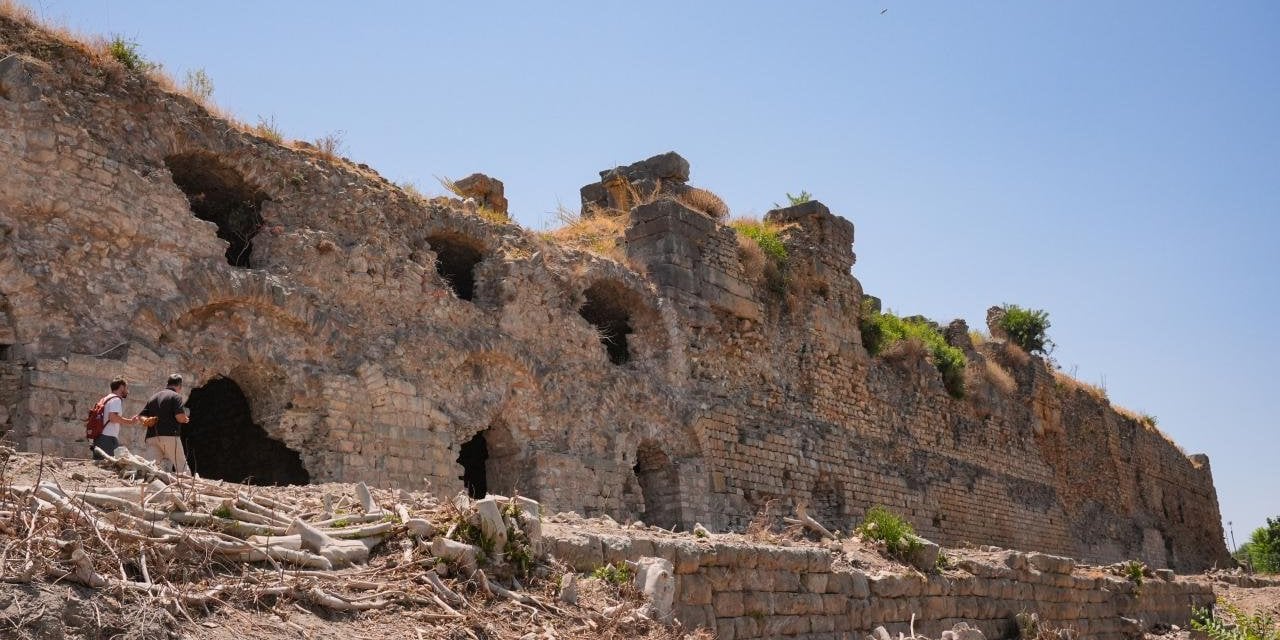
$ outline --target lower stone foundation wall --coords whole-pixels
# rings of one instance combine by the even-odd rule
[[[978,628],[989,638],[1017,637],[1015,617],[1020,612],[1037,613],[1046,628],[1073,628],[1083,638],[1124,638],[1156,624],[1187,625],[1192,606],[1207,606],[1215,601],[1211,585],[1171,576],[1148,578],[1140,586],[1095,567],[1077,567],[1072,559],[1035,553],[965,551],[956,568],[937,574],[867,572],[849,565],[839,552],[812,546],[779,547],[738,540],[703,540],[637,532],[585,533],[549,524],[544,532],[548,552],[577,571],[588,572],[609,562],[616,563],[652,555],[672,561],[676,575],[675,616],[688,628],[702,627],[715,631],[720,640],[775,637],[829,639],[861,637],[882,625],[893,635],[909,632],[913,615],[915,632],[934,638],[961,621]]]

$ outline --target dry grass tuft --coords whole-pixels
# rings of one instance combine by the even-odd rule
[[[1012,375],[997,363],[990,359],[986,359],[984,363],[983,375],[986,381],[1006,394],[1012,394],[1017,390],[1017,385]]]
[[[922,341],[916,338],[907,338],[895,342],[880,353],[881,357],[890,362],[897,364],[904,364],[915,363],[927,360],[929,349]]]
[[[1105,402],[1109,402],[1106,390],[1100,386],[1088,383],[1075,378],[1061,371],[1054,371],[1053,373],[1056,383],[1063,389],[1074,392],[1078,391],[1089,395],[1099,401]]]
[[[738,253],[742,266],[745,279],[752,282],[761,282],[765,280],[767,270],[770,266],[769,261],[759,243],[744,234],[737,234]]]
[[[1011,341],[1004,341],[1003,348],[1006,355],[1011,362],[1020,367],[1028,365],[1031,360],[1031,356],[1019,346]]]
[[[345,145],[343,139],[344,131],[336,131],[316,139],[313,143],[315,152],[326,160],[335,161],[345,152]]]
[[[715,194],[710,191],[700,188],[692,187],[683,193],[676,196],[675,200],[689,208],[703,213],[715,219],[723,219],[729,215],[729,209],[726,203]]]
[[[545,238],[555,243],[584,250],[625,264],[627,260],[621,239],[630,220],[626,215],[615,212],[597,212],[593,215],[583,216],[561,206],[557,210],[556,216],[561,226],[541,234]]]

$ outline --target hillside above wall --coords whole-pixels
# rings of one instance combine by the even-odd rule
[[[82,417],[116,374],[131,380],[130,414],[172,371],[185,374],[193,418],[184,437],[192,467],[204,477],[269,484],[357,481],[451,494],[522,493],[554,509],[681,530],[743,531],[756,516],[803,505],[830,528],[848,532],[874,504],[902,513],[929,539],[1045,551],[1102,563],[1138,557],[1155,566],[1195,570],[1228,563],[1208,459],[1186,455],[1158,431],[1004,341],[973,344],[962,322],[938,329],[964,365],[945,380],[929,350],[908,345],[873,356],[863,344],[864,293],[854,274],[854,225],[816,201],[778,209],[751,223],[727,221],[727,208],[711,191],[693,185],[689,162],[672,152],[584,178],[581,216],[562,232],[535,234],[507,220],[501,183],[480,175],[457,182],[458,197],[425,198],[312,144],[280,142],[263,130],[236,124],[87,46],[8,16],[0,18],[0,333],[0,429],[26,451],[83,456]],[[124,444],[141,451],[141,433],[128,431]]]

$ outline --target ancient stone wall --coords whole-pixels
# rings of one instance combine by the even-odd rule
[[[862,570],[842,561],[840,554],[814,546],[784,547],[729,540],[704,541],[628,531],[607,533],[554,525],[543,529],[549,553],[579,571],[654,555],[671,561],[676,575],[675,616],[687,626],[713,629],[721,640],[740,638],[804,638],[816,640],[866,636],[874,627],[883,626],[894,636],[913,630],[931,638],[961,622],[979,628],[986,637],[1017,637],[1016,614],[1036,613],[1046,628],[1072,628],[1082,637],[1103,639],[1133,637],[1158,624],[1187,626],[1191,607],[1205,607],[1215,602],[1211,583],[1174,578],[1171,573],[1143,580],[1141,585],[1064,557],[1006,551],[971,552],[950,571],[928,574]]]
[[[351,480],[458,491],[520,492],[560,509],[686,528],[740,529],[760,510],[806,502],[829,526],[847,531],[872,504],[883,504],[908,516],[924,535],[945,543],[990,543],[1108,561],[1134,557],[1186,570],[1227,562],[1207,458],[1188,458],[1162,436],[1113,411],[1104,401],[1057,387],[1043,360],[1011,357],[998,344],[966,346],[971,362],[965,399],[948,397],[934,368],[924,357],[871,358],[862,346],[857,323],[863,288],[852,275],[854,226],[815,202],[771,212],[789,253],[779,276],[767,281],[749,267],[739,236],[717,219],[718,205],[695,211],[673,196],[635,204],[626,181],[688,195],[688,163],[674,153],[604,173],[601,182],[583,189],[584,204],[626,209],[625,264],[553,243],[520,227],[474,216],[463,201],[426,201],[410,196],[366,167],[248,133],[134,72],[24,24],[0,17],[0,296],[0,425],[25,449],[83,456],[80,420],[115,374],[133,379],[128,414],[173,371],[185,374],[193,404],[208,408],[188,443],[197,470],[236,480]],[[262,445],[297,459],[300,473],[200,465],[221,451]],[[1003,367],[1015,382],[1006,390],[983,379],[986,364]]]

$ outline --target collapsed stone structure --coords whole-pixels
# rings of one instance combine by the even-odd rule
[[[920,357],[891,362],[868,356],[857,329],[863,290],[852,274],[854,227],[816,201],[769,212],[768,219],[785,225],[786,281],[762,283],[746,266],[734,230],[674,197],[629,201],[617,187],[640,183],[676,196],[685,193],[689,166],[673,154],[611,171],[583,191],[584,204],[626,207],[625,264],[547,241],[533,233],[411,197],[367,168],[287,147],[239,129],[183,96],[30,26],[0,17],[0,430],[29,451],[85,455],[80,421],[114,374],[133,379],[129,413],[172,371],[186,373],[193,415],[186,442],[195,470],[208,477],[275,483],[333,480],[529,495],[548,507],[682,528],[741,529],[765,507],[803,502],[828,527],[847,530],[875,503],[908,517],[924,536],[949,545],[969,542],[1038,550],[1104,562],[1137,557],[1155,566],[1194,571],[1228,561],[1207,457],[1187,456],[1159,433],[1114,411],[1105,400],[1057,384],[1045,363],[993,344],[973,346],[962,330],[948,335],[968,352],[972,371],[999,364],[1016,384],[1008,391],[975,375],[963,400],[948,396],[936,371]],[[123,442],[139,448],[141,434],[131,430]]]

